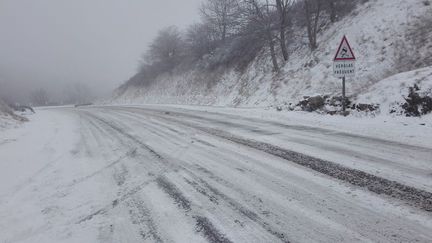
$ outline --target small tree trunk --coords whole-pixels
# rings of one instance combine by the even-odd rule
[[[312,7],[310,3],[310,0],[305,0],[306,22],[307,20],[307,29],[310,48],[312,51],[316,49],[317,49],[318,45],[317,44],[317,38],[318,26],[321,8],[321,4],[320,0],[317,0],[316,5],[317,3],[316,9],[314,14],[312,11]],[[312,20],[313,18],[313,22],[312,24]]]
[[[284,27],[281,27],[280,32],[280,42],[282,54],[285,61],[288,61],[289,57],[289,56],[286,44],[285,29]]]
[[[333,0],[327,0],[329,1],[330,13],[330,20],[331,22],[335,22],[336,20],[336,10],[335,1]]]
[[[226,16],[227,10],[227,6],[225,3],[223,7],[222,20],[222,42],[224,45],[226,40],[227,24],[227,14]]]
[[[317,48],[317,36],[319,20],[321,11],[321,0],[318,0],[317,3],[317,7],[315,15],[314,30],[313,28],[314,33],[314,37],[315,49]]]
[[[223,25],[222,36],[222,43],[225,44],[226,38],[226,24]]]
[[[276,4],[279,15],[280,21],[279,25],[280,29],[280,43],[282,55],[285,61],[288,61],[289,57],[289,56],[286,44],[286,38],[285,34],[286,26],[286,11],[287,6],[283,6],[283,4],[282,0],[276,0]]]
[[[278,72],[279,70],[279,66],[277,60],[275,49],[275,46],[274,41],[271,35],[271,33],[268,33],[267,35],[269,47],[272,61],[273,66],[273,70],[274,72]]]

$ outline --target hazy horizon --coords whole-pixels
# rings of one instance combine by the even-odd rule
[[[34,89],[43,88],[54,96],[61,96],[62,90],[75,83],[85,84],[97,95],[107,94],[135,73],[141,55],[146,49],[149,43],[161,28],[172,25],[183,28],[199,19],[198,7],[201,0],[173,1],[153,1],[131,0],[126,1],[110,0],[76,0],[72,1],[60,0],[0,0],[0,77],[0,95],[12,96],[22,100]]]

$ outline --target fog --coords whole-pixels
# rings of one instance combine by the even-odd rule
[[[144,0],[0,0],[0,96],[15,102],[27,102],[29,94],[33,91],[41,88],[47,91],[53,100],[62,100],[63,92],[78,83],[85,87],[89,87],[92,95],[101,96],[106,95],[136,72],[141,54],[146,50],[147,46],[159,29],[174,24],[183,28],[199,19],[198,8],[200,0],[168,0],[162,1]]]

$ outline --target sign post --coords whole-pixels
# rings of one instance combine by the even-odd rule
[[[346,101],[345,86],[345,77],[342,77],[342,109],[344,113],[346,110]]]
[[[334,58],[334,63],[333,68],[335,76],[342,79],[342,108],[345,113],[346,107],[346,94],[345,87],[346,77],[351,77],[355,75],[355,63],[356,59],[354,54],[346,37],[344,35]]]

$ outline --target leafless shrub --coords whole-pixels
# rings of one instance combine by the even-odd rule
[[[290,42],[294,41],[292,30],[307,27],[310,45],[312,50],[318,46],[317,35],[323,24],[338,20],[352,10],[356,3],[365,0],[203,0],[200,10],[201,16],[201,22],[192,25],[183,33],[173,26],[161,30],[153,41],[148,51],[144,54],[137,74],[120,87],[118,91],[126,90],[128,86],[147,86],[154,83],[157,77],[165,73],[171,73],[198,69],[208,73],[228,67],[242,72],[260,53],[270,53],[274,71],[278,72],[283,62],[288,60]],[[266,48],[270,52],[265,52]]]

